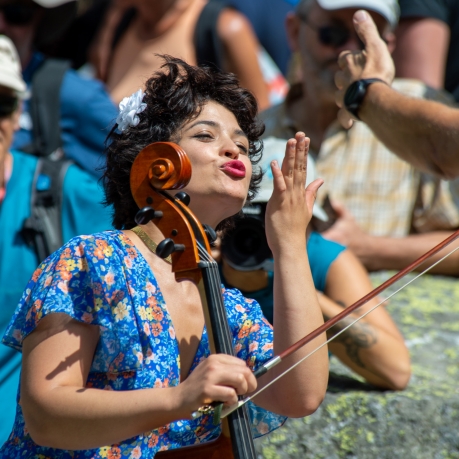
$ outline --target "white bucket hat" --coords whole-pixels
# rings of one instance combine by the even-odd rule
[[[281,165],[285,154],[286,140],[273,137],[269,137],[263,140],[263,146],[264,144],[262,159],[258,165],[262,170],[264,174],[259,190],[256,196],[251,202],[267,202],[271,197],[273,190],[273,177],[270,165],[271,161],[276,160],[281,167]],[[314,160],[308,155],[307,172],[306,187],[317,178],[316,170]],[[315,202],[313,209],[313,215],[317,218],[323,221],[328,221],[328,217],[325,211]]]
[[[24,96],[27,88],[22,76],[21,64],[20,63],[17,51],[12,42],[7,36],[0,35],[0,86],[12,89],[17,92],[20,97]]]
[[[316,0],[320,7],[326,10],[333,10],[349,8],[355,8],[369,10],[378,13],[386,19],[392,27],[396,26],[398,22],[400,11],[397,0]]]

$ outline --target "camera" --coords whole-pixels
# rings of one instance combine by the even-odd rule
[[[265,230],[265,220],[266,202],[256,202],[243,207],[241,216],[236,217],[234,225],[224,236],[222,241],[221,250],[222,255],[227,263],[233,268],[240,271],[251,271],[261,269],[268,271],[273,271],[273,255],[268,245]],[[309,226],[311,230],[321,233],[333,225],[338,216],[332,206],[328,194],[325,198],[319,213],[320,218],[314,215],[314,212]],[[324,218],[322,214],[326,214]]]
[[[221,252],[225,260],[231,267],[240,271],[251,271],[261,269],[268,271],[273,269],[272,253],[268,245],[265,230],[265,220],[266,202],[261,202],[245,206],[242,210],[242,215],[237,217],[234,226],[224,236],[222,240]]]

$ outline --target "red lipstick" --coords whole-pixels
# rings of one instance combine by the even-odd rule
[[[237,178],[244,178],[246,175],[246,170],[245,166],[243,162],[238,160],[232,160],[227,162],[221,167],[223,171],[229,175],[234,177]]]

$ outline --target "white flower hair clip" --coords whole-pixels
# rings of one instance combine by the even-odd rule
[[[129,97],[123,98],[119,105],[119,109],[120,111],[116,120],[118,126],[118,130],[121,132],[125,131],[129,126],[136,126],[140,121],[139,117],[136,115],[144,111],[148,104],[142,102],[144,96],[144,92],[140,89],[133,94]]]

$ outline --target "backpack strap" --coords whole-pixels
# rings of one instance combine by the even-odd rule
[[[70,160],[63,158],[57,160],[53,160],[48,157],[40,157],[38,160],[32,185],[30,218],[25,219],[21,233],[24,239],[28,245],[34,248],[40,262],[63,245],[62,222],[62,200],[64,179],[69,166],[74,163]]]
[[[24,150],[38,156],[47,156],[62,148],[60,121],[61,116],[60,109],[60,90],[64,76],[67,71],[70,67],[70,62],[57,59],[46,59],[33,76],[32,81],[32,95],[30,103],[30,113],[33,125],[33,139],[31,147]]]
[[[223,66],[224,48],[217,31],[217,24],[219,16],[222,10],[229,6],[226,1],[220,0],[210,0],[204,7],[198,19],[195,30],[194,37],[194,41],[196,52],[196,56],[198,65],[207,65],[222,70]]]
[[[69,62],[56,59],[46,59],[32,77],[32,96],[30,104],[30,113],[33,124],[33,139],[31,144],[20,150],[39,156],[33,180],[30,201],[30,217],[25,220],[21,233],[25,240],[35,251],[40,262],[63,245],[62,222],[62,199],[64,178],[68,168],[73,162],[65,158],[62,148],[61,130],[60,126],[61,114],[60,108],[61,100],[61,87],[64,76],[70,66]]]

